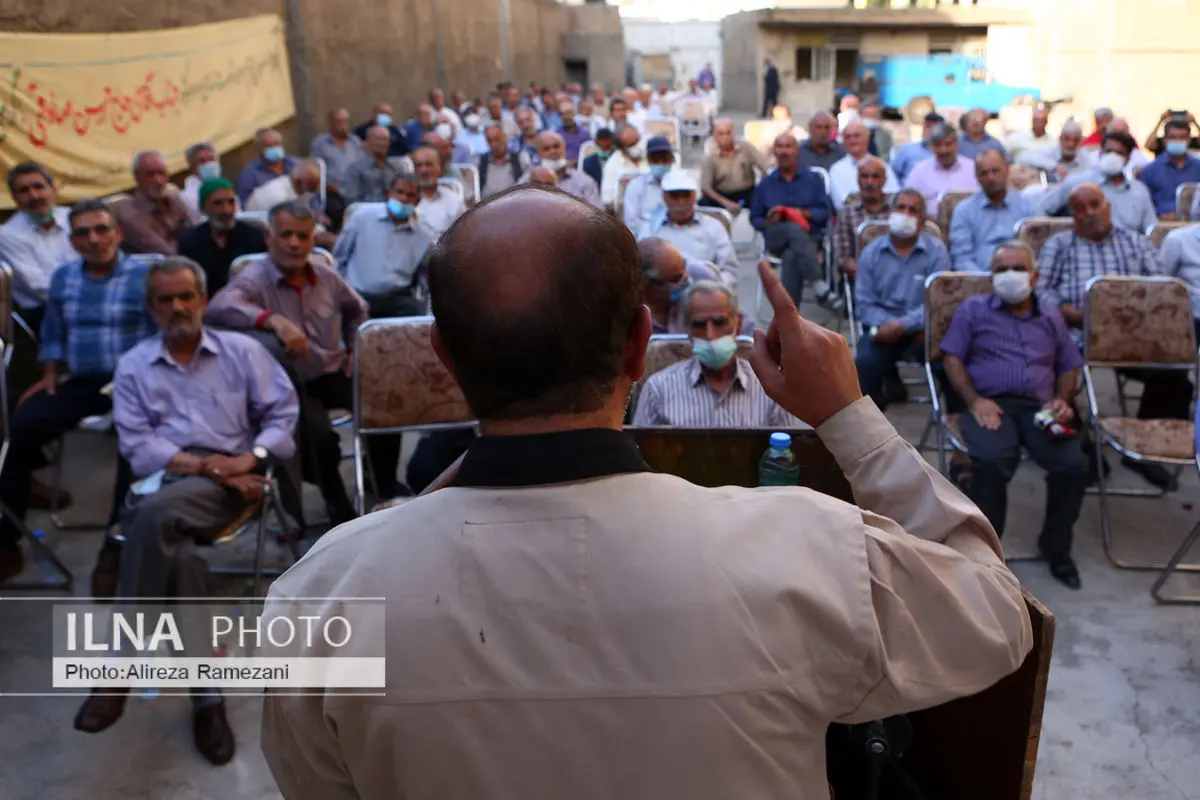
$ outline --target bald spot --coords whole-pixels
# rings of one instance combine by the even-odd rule
[[[1092,201],[1098,197],[1102,201],[1106,201],[1101,187],[1093,183],[1083,183],[1078,186],[1070,193],[1069,202],[1072,208],[1078,204],[1085,204]]]
[[[563,139],[558,133],[546,131],[537,136],[535,141],[538,148],[540,149],[556,143],[564,143]]]
[[[306,183],[319,182],[320,178],[320,168],[316,163],[310,160],[306,160],[298,163],[291,173],[292,178],[297,181],[302,181]]]
[[[537,166],[532,169],[530,175],[530,182],[533,183],[553,186],[557,186],[557,176],[548,168],[541,166]]]
[[[714,134],[727,128],[730,133],[733,131],[733,121],[727,118],[719,118],[713,122],[713,128]]]
[[[680,251],[673,245],[665,240],[658,238],[647,238],[638,243],[638,247],[643,260],[648,260],[654,265],[655,269],[661,272],[666,268],[670,272],[677,271],[669,268],[675,267],[681,270],[686,268],[686,263]]]
[[[792,133],[785,133],[778,135],[774,141],[774,145],[778,147],[782,145],[786,145],[797,146],[797,139]]]

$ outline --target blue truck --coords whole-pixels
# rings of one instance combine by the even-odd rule
[[[857,73],[860,94],[867,96],[877,95],[881,106],[902,110],[908,109],[915,99],[919,104],[939,107],[981,107],[994,114],[1017,98],[1027,96],[1040,100],[1041,93],[1038,88],[1007,86],[993,81],[985,59],[961,55],[899,55],[860,58]]]

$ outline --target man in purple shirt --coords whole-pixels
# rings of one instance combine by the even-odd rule
[[[256,134],[255,143],[258,156],[245,167],[239,175],[236,184],[236,192],[239,200],[244,206],[255,189],[264,184],[283,175],[290,174],[298,163],[296,159],[286,154],[281,134],[275,129],[261,129]]]
[[[300,405],[284,370],[261,345],[243,334],[205,329],[202,324],[207,294],[203,269],[189,258],[170,256],[149,266],[147,273],[147,306],[162,331],[122,355],[113,380],[113,413],[121,451],[141,481],[133,487],[124,517],[117,594],[121,600],[208,597],[211,593],[207,564],[197,553],[197,543],[229,526],[245,505],[261,499],[266,461],[291,459],[295,451],[294,434]],[[236,747],[219,690],[192,690],[195,745],[211,763],[221,765],[232,759]],[[128,691],[108,689],[87,699],[75,718],[75,729],[94,734],[112,726],[122,715]]]
[[[1020,462],[1022,446],[1047,473],[1047,509],[1038,545],[1049,562],[1052,576],[1074,590],[1081,586],[1078,572],[1070,554],[1073,532],[1087,488],[1088,461],[1075,438],[1057,434],[1037,417],[1042,411],[1061,427],[1072,421],[1077,372],[1083,361],[1059,312],[1049,304],[1040,304],[1031,291],[1037,277],[1032,250],[1021,242],[1010,241],[998,246],[990,263],[994,293],[967,298],[958,309],[942,345],[946,374],[971,411],[962,416],[961,428],[972,463],[972,474],[968,495],[984,513],[999,535],[1003,534],[1006,516],[1006,487]]]
[[[564,142],[566,159],[573,167],[578,165],[580,147],[586,142],[591,141],[592,137],[590,131],[585,127],[578,124],[575,108],[570,102],[565,102],[559,105],[559,113],[561,120],[561,125],[558,131]]]
[[[935,210],[943,194],[953,191],[976,192],[980,190],[973,161],[959,154],[959,143],[953,128],[941,122],[931,129],[929,139],[934,158],[928,158],[915,165],[909,174],[904,186],[919,191],[924,196],[927,208]]]
[[[301,453],[308,478],[319,485],[334,525],[356,516],[338,470],[341,454],[339,438],[329,423],[328,409],[353,409],[351,374],[353,370],[352,352],[358,328],[369,316],[367,304],[331,266],[313,257],[315,217],[307,205],[299,201],[278,205],[270,211],[266,257],[243,267],[212,299],[205,316],[208,322],[222,327],[260,332],[260,340],[284,364],[297,387],[302,406]],[[378,481],[395,480],[396,460],[391,460],[390,473],[382,461],[393,446],[398,461],[400,437],[372,437],[371,451]]]

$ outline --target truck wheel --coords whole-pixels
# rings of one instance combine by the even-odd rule
[[[928,96],[918,96],[911,99],[907,105],[905,113],[909,123],[915,125],[923,123],[925,116],[935,110],[935,104],[932,98]]]

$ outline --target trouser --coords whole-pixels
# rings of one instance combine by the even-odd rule
[[[166,484],[151,496],[131,497],[124,512],[122,531],[125,540],[122,547],[117,596],[121,600],[213,597],[213,589],[208,564],[198,551],[197,538],[214,535],[231,523],[245,504],[239,492],[219,485],[206,478],[187,476]],[[212,657],[212,651],[205,652],[202,643],[210,641],[202,618],[184,613],[180,621],[185,642],[193,648],[184,653],[189,657]],[[193,706],[200,707],[221,702],[221,695],[218,689],[192,690]]]
[[[780,280],[798,307],[801,303],[804,282],[820,280],[824,277],[818,257],[818,246],[820,238],[811,234],[794,222],[780,222],[763,228],[764,238],[768,252],[779,257],[781,261]]]
[[[104,414],[111,410],[111,399],[100,390],[112,380],[110,375],[97,376],[73,376],[57,386],[55,394],[41,392],[31,397],[16,410],[12,417],[10,428],[11,443],[0,479],[0,500],[15,518],[23,521],[27,514],[31,472],[46,463],[42,448],[75,428],[84,417]],[[131,469],[125,459],[118,456],[118,467],[109,519],[110,526],[117,521],[123,499],[132,481]],[[0,523],[0,547],[13,547],[19,542],[20,534],[16,526],[6,520]]]
[[[1138,419],[1191,419],[1190,410],[1193,388],[1186,372],[1181,370],[1162,370],[1134,368],[1119,370],[1126,377],[1143,382],[1143,389],[1137,414]]]
[[[884,387],[885,378],[894,373],[898,362],[903,361],[924,362],[923,343],[914,336],[904,336],[898,342],[891,344],[877,343],[864,336],[859,342],[855,361],[862,393],[872,398],[881,410],[886,410],[888,402]],[[946,413],[956,414],[965,411],[965,404],[946,378],[941,363],[934,363],[932,370],[945,398]]]
[[[1006,488],[1020,462],[1022,445],[1029,452],[1035,462],[1047,472],[1047,498],[1045,518],[1038,542],[1041,550],[1052,561],[1070,555],[1074,525],[1079,515],[1087,485],[1088,461],[1076,442],[1071,439],[1057,439],[1035,422],[1034,417],[1043,406],[1040,401],[1011,395],[1001,395],[993,398],[1002,411],[999,430],[992,431],[981,427],[970,413],[962,415],[961,429],[972,463],[972,472],[969,495],[992,524],[998,535],[1002,535],[1005,528],[1007,504]]]
[[[402,289],[394,292],[378,294],[359,293],[369,305],[369,311],[371,319],[400,317],[421,316],[427,314],[425,301],[415,295],[411,289]]]
[[[739,203],[742,207],[747,208],[751,205],[754,193],[754,186],[746,189],[737,191],[728,191],[717,189],[720,194],[734,202]],[[698,204],[704,206],[722,208],[721,204],[702,193]]]
[[[761,117],[770,120],[773,109],[777,104],[778,98],[778,90],[765,92],[764,97],[764,102]]]
[[[25,390],[42,378],[43,368],[38,359],[39,344],[37,339],[33,338],[14,322],[12,326],[13,346],[13,356],[9,366],[7,387],[10,413],[16,406],[16,402]],[[33,332],[35,336],[39,336],[41,323],[44,313],[44,307],[15,309]]]
[[[409,462],[407,470],[407,482],[412,491],[419,494],[468,449],[475,437],[474,429],[458,429],[432,432],[420,440]]]

